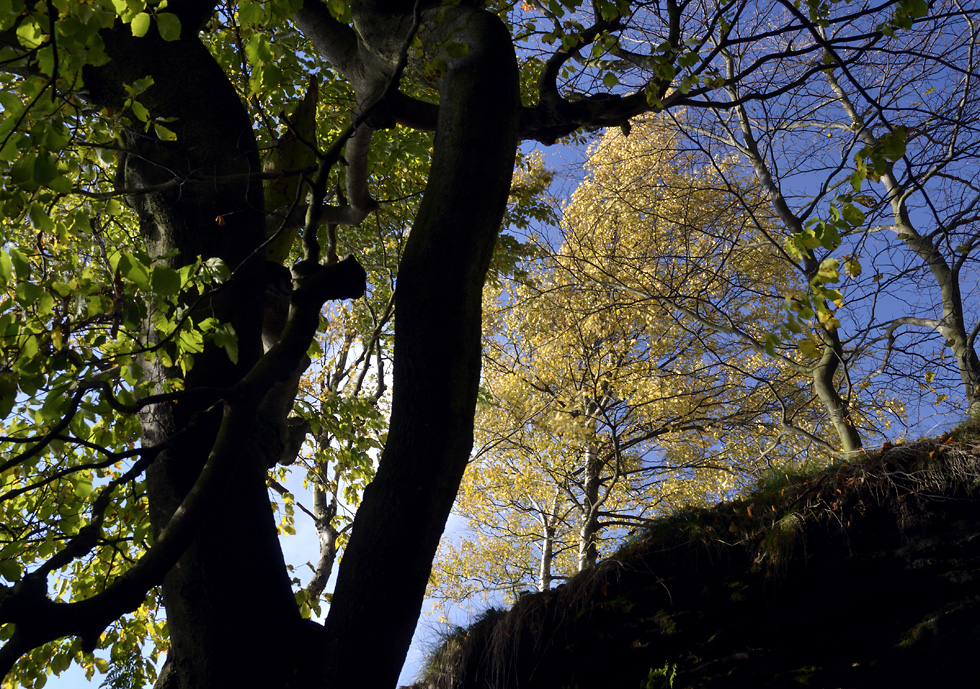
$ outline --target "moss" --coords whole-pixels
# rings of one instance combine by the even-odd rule
[[[980,623],[977,619],[980,608],[980,596],[971,599],[944,606],[939,610],[927,615],[911,628],[902,638],[897,646],[904,649],[927,646],[933,647],[957,642],[974,645],[980,641]]]
[[[768,575],[773,578],[780,578],[785,575],[791,562],[801,554],[805,556],[806,537],[805,532],[805,521],[802,515],[798,513],[790,513],[776,521],[765,533],[760,542],[756,562],[763,565]]]
[[[933,642],[938,635],[938,630],[935,617],[931,617],[922,621],[913,627],[903,638],[899,644],[900,648],[910,648],[926,640]]]
[[[452,670],[455,683],[430,686],[560,689],[573,681],[582,689],[641,686],[653,668],[676,663],[676,686],[721,689],[733,687],[834,686],[895,686],[954,677],[980,639],[980,520],[975,516],[980,493],[980,422],[971,441],[957,441],[952,434],[870,453],[862,458],[804,472],[771,472],[743,497],[710,508],[690,508],[650,523],[609,559],[554,590],[522,597],[509,613],[497,612],[469,628],[445,667]]]
[[[671,636],[677,632],[677,627],[672,616],[664,611],[658,611],[658,613],[653,616],[652,620],[660,632],[661,636]]]

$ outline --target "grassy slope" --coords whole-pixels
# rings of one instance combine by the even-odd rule
[[[872,687],[971,686],[975,652],[980,651],[980,441],[969,427],[936,439],[897,447],[808,476],[790,476],[770,482],[744,498],[705,510],[692,510],[658,522],[614,556],[555,590],[522,598],[511,611],[490,611],[468,629],[449,638],[421,687],[530,687],[534,689],[656,688],[670,686],[655,670],[676,669],[672,687]]]

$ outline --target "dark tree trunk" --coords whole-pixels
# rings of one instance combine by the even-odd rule
[[[118,106],[123,96],[121,85],[149,74],[155,83],[140,99],[154,117],[176,117],[169,127],[179,135],[175,143],[162,142],[139,130],[129,134],[118,180],[128,191],[180,181],[163,191],[133,194],[126,198],[138,213],[143,240],[151,257],[176,252],[168,261],[175,266],[218,256],[234,271],[233,279],[198,311],[233,324],[239,339],[239,364],[233,365],[224,351],[211,346],[196,357],[195,366],[186,377],[164,367],[158,360],[144,364],[146,376],[160,383],[169,376],[183,377],[186,389],[225,388],[235,383],[255,364],[261,353],[261,307],[264,291],[263,260],[254,251],[265,237],[262,186],[247,176],[261,169],[248,115],[223,71],[196,37],[169,43],[152,36],[134,40],[124,25],[105,37],[112,60],[106,67],[86,73],[86,82],[96,100]],[[298,654],[311,630],[300,618],[284,563],[265,482],[265,468],[270,463],[260,449],[271,445],[254,438],[244,443],[189,547],[164,579],[163,590],[171,641],[167,686],[188,689],[223,686],[292,686],[290,674],[303,670]],[[159,535],[197,481],[215,442],[221,410],[207,411],[214,399],[198,403],[192,399],[148,407],[141,415],[145,446],[176,437],[170,448],[159,456],[146,474],[153,530]],[[248,409],[256,406],[242,405],[240,427],[251,430]]]
[[[275,458],[257,417],[261,400],[243,396],[193,397],[148,408],[142,415],[146,445],[175,437],[147,475],[152,523],[159,534],[198,486],[223,438],[234,450],[231,465],[192,541],[162,585],[172,644],[165,687],[191,689],[221,686],[330,687],[392,687],[407,653],[438,544],[472,446],[472,426],[480,371],[482,287],[506,204],[518,140],[519,103],[517,62],[506,27],[489,13],[461,8],[448,11],[438,26],[468,46],[468,55],[452,60],[443,82],[433,164],[427,189],[398,274],[393,399],[389,435],[377,476],[365,493],[341,567],[326,629],[301,621],[283,561],[265,482],[265,469]],[[249,118],[226,77],[196,37],[168,44],[152,36],[134,41],[127,27],[117,27],[106,39],[113,62],[85,76],[96,100],[119,107],[126,95],[121,85],[150,74],[155,85],[140,98],[153,116],[170,117],[179,140],[169,144],[134,132],[119,180],[128,189],[179,182],[154,193],[130,195],[149,252],[159,257],[176,249],[173,265],[218,256],[234,271],[232,280],[201,309],[236,327],[241,358],[234,366],[221,349],[207,349],[184,380],[186,389],[227,389],[252,375],[262,354],[260,305],[264,290],[263,262],[257,250],[265,231],[262,187],[248,176],[260,169]],[[145,368],[148,379],[161,382],[171,374],[156,361]],[[309,345],[294,341],[290,355],[298,359]],[[366,649],[378,649],[369,663],[360,662]]]
[[[461,8],[447,11],[446,23],[462,27],[452,40],[468,45],[468,56],[452,61],[443,82],[433,161],[425,195],[399,268],[396,297],[393,396],[389,434],[376,477],[365,492],[339,572],[327,625],[330,687],[393,687],[411,640],[431,568],[431,564],[470,453],[481,357],[481,304],[483,283],[506,203],[518,141],[518,69],[510,38],[501,21],[486,13]],[[357,657],[367,648],[385,649],[367,663],[331,662]]]

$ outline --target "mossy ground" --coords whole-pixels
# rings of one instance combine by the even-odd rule
[[[666,686],[662,668],[676,670],[673,688],[776,687],[886,687],[963,686],[980,643],[980,442],[976,423],[935,438],[892,447],[809,474],[770,475],[745,497],[708,509],[688,510],[656,522],[612,557],[554,590],[521,598],[509,612],[498,611],[453,637],[454,650],[442,656],[418,687],[511,687],[599,689]]]

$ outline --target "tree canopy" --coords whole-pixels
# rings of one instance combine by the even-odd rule
[[[857,5],[780,0],[768,4],[552,0],[547,3],[293,0],[206,2],[184,0],[0,1],[0,149],[3,244],[0,254],[0,412],[0,510],[0,672],[5,682],[37,687],[72,663],[101,668],[91,652],[105,648],[115,663],[131,662],[147,639],[169,658],[156,684],[166,689],[220,686],[393,686],[411,639],[438,543],[470,455],[480,378],[483,287],[489,271],[514,270],[524,250],[512,238],[495,244],[503,222],[523,223],[541,211],[527,189],[511,183],[521,140],[552,144],[575,133],[624,124],[641,113],[760,104],[821,77],[831,65],[846,70],[902,32],[933,27],[923,0],[885,0]],[[322,552],[313,555],[321,579],[344,550],[323,625],[306,618],[323,591],[322,582],[294,583],[279,546],[296,498],[286,495],[279,523],[269,497],[292,466],[307,469]],[[844,156],[865,180],[898,155],[899,135],[890,129]],[[730,99],[718,95],[745,82],[753,88]],[[354,519],[339,512],[345,486]]]
[[[554,252],[547,249],[488,306],[483,387],[486,396],[476,415],[477,449],[457,502],[457,512],[469,518],[474,534],[448,546],[437,574],[441,593],[454,599],[494,591],[488,580],[513,593],[536,579],[539,589],[595,563],[608,530],[619,536],[654,516],[688,504],[718,502],[755,468],[802,449],[799,443],[766,450],[778,433],[779,399],[810,397],[798,372],[780,375],[764,354],[731,334],[676,318],[672,306],[678,293],[699,295],[684,302],[710,320],[729,313],[726,324],[753,332],[760,341],[781,323],[783,295],[795,281],[792,269],[761,236],[773,228],[757,225],[765,214],[742,206],[703,157],[679,151],[676,132],[668,121],[634,121],[628,136],[612,129],[589,149],[588,176],[563,210],[561,244]],[[650,293],[674,296],[673,302],[648,297]],[[793,409],[805,419],[807,409]]]
[[[477,417],[478,448],[457,501],[457,513],[468,519],[472,531],[443,547],[434,593],[451,601],[493,599],[534,586],[545,590],[595,559],[582,556],[592,535],[604,533],[606,553],[618,547],[632,526],[672,504],[712,501],[771,468],[859,455],[863,444],[882,441],[895,423],[925,428],[936,407],[973,414],[973,300],[964,297],[976,275],[972,264],[975,101],[974,17],[953,9],[891,37],[886,51],[871,51],[847,66],[826,58],[823,72],[771,99],[741,102],[755,83],[752,77],[717,91],[731,104],[642,115],[620,129],[610,129],[589,148],[585,179],[564,203],[560,247],[549,247],[493,302],[484,369],[486,397]],[[663,403],[682,410],[684,400],[696,414],[671,416]],[[734,72],[743,56],[724,50],[724,60]],[[907,325],[926,331],[919,339],[897,335]]]

